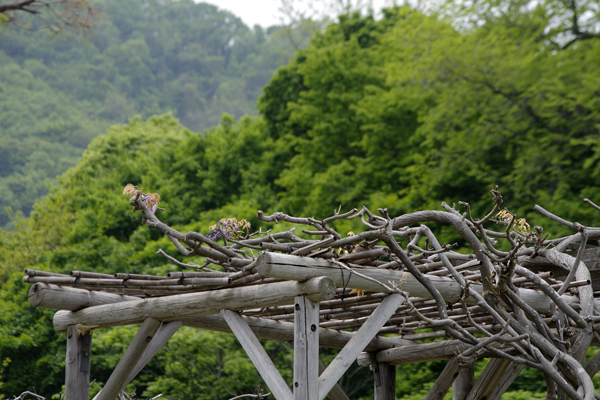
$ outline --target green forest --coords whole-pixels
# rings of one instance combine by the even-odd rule
[[[247,218],[254,227],[285,229],[259,222],[257,211],[324,218],[341,209],[386,207],[393,216],[468,200],[475,214],[489,210],[489,187],[499,185],[508,209],[557,238],[568,231],[533,212],[535,203],[571,221],[599,226],[600,214],[581,200],[600,202],[600,12],[597,2],[492,0],[443,4],[427,10],[404,6],[384,10],[381,17],[356,12],[343,15],[313,36],[308,47],[295,52],[279,28],[246,27],[236,16],[207,4],[183,0],[102,0],[104,18],[86,41],[62,32],[56,36],[4,27],[0,35],[0,206],[0,364],[0,399],[30,390],[58,400],[64,381],[65,337],[52,329],[52,311],[30,307],[22,272],[28,268],[64,273],[73,270],[162,274],[180,269],[154,253],[160,248],[180,259],[169,239],[141,224],[121,192],[129,182],[161,195],[161,220],[181,231],[210,232],[209,227],[222,218]],[[233,335],[182,328],[128,388],[140,398],[224,399],[256,391],[260,377]],[[92,379],[105,382],[136,330],[131,326],[94,331]],[[423,398],[446,362],[397,367],[397,397],[405,400]],[[541,373],[525,370],[503,399],[544,398],[546,385]],[[341,384],[351,398],[372,399],[372,372],[356,366]],[[266,349],[285,379],[291,378],[292,349],[285,343],[265,341]],[[342,221],[336,229],[360,229],[360,221]],[[449,243],[458,239],[441,227],[439,234]],[[323,361],[335,354],[321,349]],[[100,383],[93,383],[92,395],[100,391]]]

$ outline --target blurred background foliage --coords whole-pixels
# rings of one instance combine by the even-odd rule
[[[99,1],[106,17],[86,45],[65,34],[52,38],[5,27],[0,40],[0,204],[13,208],[0,215],[0,298],[0,396],[7,397],[33,388],[47,396],[59,393],[64,382],[64,338],[53,331],[50,311],[29,307],[22,270],[31,268],[60,272],[76,270],[162,274],[179,269],[154,253],[160,248],[180,258],[164,236],[142,225],[120,192],[129,182],[162,196],[160,218],[180,230],[209,233],[208,227],[222,218],[247,218],[254,228],[289,229],[289,225],[265,226],[256,219],[256,210],[322,218],[356,207],[387,207],[392,216],[424,209],[440,209],[440,202],[469,201],[476,216],[490,209],[489,186],[499,185],[509,210],[556,237],[570,232],[532,212],[536,203],[567,219],[599,227],[600,214],[582,202],[583,197],[600,202],[597,180],[600,170],[600,41],[569,28],[574,12],[558,1],[495,1],[448,3],[424,11],[406,6],[385,10],[379,19],[368,13],[346,13],[313,36],[308,47],[292,52],[290,43],[277,27],[248,29],[236,16],[206,4],[183,1]],[[129,387],[145,398],[161,393],[170,398],[223,399],[242,393],[256,393],[260,379],[233,336],[184,328]],[[92,377],[104,382],[136,330],[124,327],[95,332]],[[443,362],[398,367],[398,399],[421,398],[444,366]],[[546,385],[538,372],[526,370],[514,383],[507,399],[542,398]],[[356,398],[372,398],[371,371],[355,368],[343,385]],[[284,343],[264,342],[285,378],[291,378],[291,349]],[[598,10],[581,1],[579,30],[598,34]],[[337,222],[339,232],[362,229],[356,220]],[[452,243],[458,239],[451,230],[437,227],[442,240]],[[323,349],[323,360],[331,359],[336,352]]]

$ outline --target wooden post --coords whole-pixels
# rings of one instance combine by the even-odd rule
[[[91,349],[92,331],[79,329],[74,325],[69,325],[67,333],[66,379],[65,382],[65,397],[71,400],[89,400],[89,395],[90,372],[91,358]]]
[[[102,389],[95,398],[95,400],[115,400],[117,396],[124,388],[125,383],[127,379],[140,359],[143,353],[148,346],[157,330],[160,326],[161,322],[152,318],[147,318],[143,323],[139,330],[115,369]]]
[[[293,390],[294,400],[317,400],[318,394],[318,389],[319,367],[318,363],[319,345],[319,334],[318,330],[319,322],[319,302],[316,303],[303,296],[298,296],[295,298],[294,331],[294,364],[293,368],[294,382]]]
[[[390,364],[377,362],[376,358],[374,353],[371,353],[372,359],[371,369],[373,369],[374,381],[374,400],[394,400],[396,389],[395,383],[396,379],[396,366]]]
[[[471,365],[471,367],[466,367],[461,369],[458,376],[455,380],[453,384],[452,396],[452,400],[465,400],[473,387],[474,381],[474,369]]]
[[[221,313],[258,371],[261,376],[277,400],[293,400],[292,393],[266,352],[244,319],[236,312],[228,310],[221,310]]]

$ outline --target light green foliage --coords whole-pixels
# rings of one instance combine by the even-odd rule
[[[138,114],[144,118],[171,111],[189,128],[198,131],[218,124],[224,112],[238,117],[256,114],[255,102],[276,68],[287,62],[286,49],[290,46],[275,26],[265,32],[261,27],[249,28],[237,17],[212,5],[185,0],[158,2],[150,0],[106,0],[95,3],[103,15],[86,42],[65,32],[50,37],[47,31],[28,32],[8,26],[0,32],[0,191],[0,228],[13,229],[6,206],[29,215],[35,200],[48,192],[47,184],[55,184],[54,178],[74,166],[89,142],[112,124],[125,123]]]

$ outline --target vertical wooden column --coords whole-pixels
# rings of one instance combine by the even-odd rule
[[[319,335],[318,331],[319,323],[319,302],[316,303],[303,296],[298,296],[295,298],[294,333],[294,343],[293,396],[294,400],[318,400],[319,390],[318,384],[319,372],[318,356],[319,352]]]
[[[90,369],[91,363],[91,349],[92,331],[79,331],[75,325],[69,325],[67,331],[67,345],[66,368],[65,391],[65,398],[72,400],[89,400]]]
[[[452,396],[452,400],[465,400],[472,389],[474,384],[474,370],[472,366],[460,369],[459,374],[453,384]]]
[[[392,365],[387,363],[380,363],[376,361],[375,353],[371,353],[371,358],[372,362],[371,366],[373,370],[374,380],[374,400],[395,400],[396,388],[395,384],[396,380],[396,365]]]

